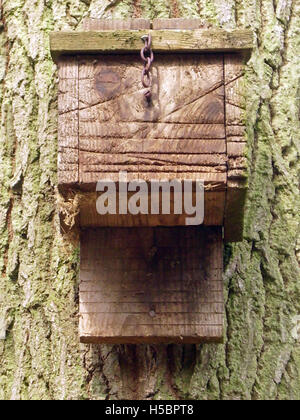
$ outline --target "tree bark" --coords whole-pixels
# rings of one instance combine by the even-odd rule
[[[300,255],[299,226],[299,52],[300,2],[296,0],[172,0],[165,1],[122,0],[2,0],[0,32],[0,95],[1,107],[0,148],[0,393],[1,399],[222,399],[300,399],[300,292],[299,259]],[[226,310],[225,345],[134,345],[114,346],[80,345],[78,338],[78,241],[60,235],[57,207],[57,73],[49,52],[49,31],[77,29],[85,16],[110,18],[143,17],[152,19],[158,17],[200,17],[206,25],[226,28],[252,28],[256,37],[256,45],[247,67],[247,134],[249,161],[249,192],[247,202],[244,242],[226,245],[224,258],[226,266],[224,275]]]

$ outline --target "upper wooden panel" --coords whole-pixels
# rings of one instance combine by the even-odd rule
[[[109,30],[101,31],[97,30],[93,31],[54,32],[50,34],[50,46],[53,59],[57,60],[59,56],[66,54],[92,54],[106,53],[110,54],[115,53],[138,53],[142,46],[141,36],[151,33],[153,48],[156,52],[181,52],[218,52],[241,51],[250,51],[253,47],[253,32],[246,30],[227,31],[218,29],[203,30],[205,29],[185,30],[167,30]]]

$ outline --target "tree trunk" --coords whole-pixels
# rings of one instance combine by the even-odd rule
[[[298,177],[299,173],[299,48],[300,2],[296,0],[171,0],[166,1],[122,0],[2,0],[0,35],[1,54],[0,67],[1,134],[0,157],[1,168],[0,177],[0,399],[185,399],[300,399],[300,348],[299,203]],[[85,16],[109,17],[200,17],[206,24],[226,28],[252,28],[256,35],[256,46],[247,67],[247,137],[249,148],[250,175],[244,239],[241,243],[226,246],[224,279],[226,308],[225,345],[140,345],[106,346],[78,344],[78,241],[61,236],[57,211],[57,73],[49,52],[49,32],[53,30],[77,29]]]

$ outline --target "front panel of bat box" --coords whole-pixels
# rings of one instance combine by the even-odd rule
[[[156,55],[152,70],[152,99],[149,105],[146,100],[141,82],[141,60],[131,55],[78,57],[78,96],[79,170],[78,179],[80,190],[89,194],[90,199],[82,202],[80,216],[80,226],[131,226],[184,225],[186,215],[113,215],[100,216],[96,211],[95,200],[96,185],[99,180],[106,179],[118,181],[120,172],[126,172],[128,181],[139,179],[149,182],[153,180],[202,180],[205,185],[205,225],[219,225],[223,224],[227,168],[225,131],[223,54],[187,55]]]

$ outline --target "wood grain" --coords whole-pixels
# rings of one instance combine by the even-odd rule
[[[158,18],[153,20],[152,26],[153,30],[168,29],[183,29],[190,30],[199,29],[203,27],[203,22],[201,19],[193,18],[195,19],[189,18],[191,19],[179,18],[172,18],[164,19]]]
[[[226,144],[225,139],[157,139],[153,142],[143,139],[134,138],[130,139],[122,139],[118,138],[114,139],[108,138],[103,138],[93,139],[82,137],[80,140],[80,149],[81,151],[112,154],[125,153],[143,153],[144,155],[153,153],[159,150],[162,154],[171,153],[190,154],[201,153],[205,154],[210,153],[225,154],[226,150]],[[231,153],[235,153],[235,149],[231,148]]]
[[[244,135],[245,127],[245,116],[244,112],[245,106],[245,91],[243,75],[244,73],[244,63],[243,56],[238,53],[233,54],[224,54],[224,61],[225,97],[226,122],[225,126],[226,134],[227,156],[228,156],[227,189],[224,220],[224,235],[226,241],[238,241],[242,240],[243,232],[243,217],[247,186],[247,171],[246,144]]]
[[[153,82],[151,107],[146,104],[140,82],[141,63],[139,59],[130,55],[88,55],[77,57],[62,57],[59,64],[59,98],[58,102],[59,118],[58,136],[59,188],[66,191],[71,186],[85,192],[94,191],[98,180],[107,177],[118,182],[118,171],[128,171],[128,181],[141,178],[148,182],[153,179],[201,180],[214,189],[206,191],[204,224],[209,225],[225,225],[225,238],[230,241],[241,240],[243,213],[246,191],[247,167],[244,112],[245,103],[243,73],[244,69],[243,55],[239,53],[226,54],[170,55],[157,55],[152,71]],[[98,216],[95,210],[94,201],[92,206],[86,202],[81,204],[81,214],[79,218],[81,226],[168,226],[185,224],[186,214],[169,217],[165,215],[113,216]],[[90,22],[85,25],[93,25],[101,31],[105,25],[125,25],[125,22]],[[179,21],[168,24],[176,25],[187,24]],[[138,25],[138,22],[127,22],[126,25]]]
[[[123,170],[131,173],[135,173],[144,178],[144,174],[160,174],[163,179],[174,171],[181,180],[180,174],[192,173],[205,174],[217,173],[226,173],[224,95],[223,70],[223,56],[211,54],[187,57],[177,55],[166,57],[157,57],[153,70],[153,97],[151,108],[146,106],[140,81],[140,61],[127,56],[119,57],[84,57],[79,60],[79,91],[80,177],[81,187],[90,190],[95,187],[95,183],[106,174]],[[161,218],[153,217],[146,225],[156,225]],[[123,216],[119,221],[128,225],[135,224],[138,220],[125,222]],[[172,223],[182,223],[185,218],[176,217]],[[218,215],[217,219],[222,220],[223,215]],[[108,218],[113,223],[116,218]],[[146,224],[142,217],[140,223]],[[92,217],[93,221],[100,218]],[[87,219],[83,217],[81,222]]]
[[[253,35],[252,31],[246,30],[241,30],[227,31],[219,29],[172,30],[167,29],[165,30],[131,30],[89,31],[55,32],[50,33],[50,47],[53,59],[57,60],[60,55],[67,54],[84,54],[123,53],[127,52],[136,53],[140,51],[142,44],[141,37],[148,34],[150,31],[153,41],[153,47],[156,52],[172,53],[177,52],[212,52],[247,51],[253,49]]]
[[[146,19],[139,18],[123,19],[106,19],[88,18],[84,18],[82,25],[82,30],[86,31],[109,30],[133,30],[150,29],[151,25],[150,20]]]
[[[180,228],[140,228],[136,229],[118,228],[109,228],[87,229],[82,232],[81,239],[80,306],[80,338],[82,342],[113,343],[133,343],[166,342],[199,343],[205,341],[214,341],[218,342],[222,341],[223,319],[222,248],[222,231],[220,227],[212,228]]]
[[[144,181],[149,182],[153,180],[157,181],[164,180],[171,181],[178,178],[180,175],[180,179],[197,181],[195,180],[202,180],[210,187],[218,191],[226,189],[227,175],[227,171],[217,172],[219,171],[212,172],[211,168],[200,167],[204,172],[185,171],[178,167],[176,172],[141,172],[132,172],[128,172],[127,175],[128,182],[134,180],[142,178]],[[79,184],[80,190],[84,192],[89,191],[95,191],[95,184],[99,179],[99,173],[87,171],[89,172],[82,172],[81,175],[82,183]],[[105,175],[106,178],[118,184],[119,180],[119,173],[115,165],[115,171],[107,172],[107,167],[101,176]]]
[[[145,215],[140,214],[136,215],[119,215],[99,215],[96,210],[96,203],[99,193],[91,192],[85,192],[85,198],[80,204],[80,214],[79,223],[81,227],[114,226],[134,227],[143,226],[186,226],[186,218],[189,217],[184,211],[181,215],[174,214],[174,195],[172,191],[170,195],[171,207],[170,205],[171,213],[168,215],[163,214],[155,215],[151,214]],[[205,210],[204,219],[204,224],[208,226],[219,226],[223,224],[224,220],[225,192],[225,183],[217,182],[212,191],[206,191],[204,197],[204,206]],[[130,198],[133,193],[128,193],[128,199]],[[149,195],[149,209],[151,208],[150,197]],[[117,214],[119,208],[117,200]],[[193,199],[195,203],[196,199],[194,195]],[[184,209],[184,205],[181,207]],[[161,201],[161,193],[160,198]]]
[[[139,136],[143,139],[147,138],[154,139],[202,139],[224,139],[225,135],[224,124],[180,124],[153,122],[132,122],[115,124],[111,122],[107,123],[105,122],[101,123],[97,121],[86,122],[81,120],[81,110],[80,112],[80,125],[79,130],[80,138],[89,138],[93,139],[100,138],[112,138],[121,139],[134,138]]]
[[[79,92],[78,61],[76,57],[63,57],[60,61],[58,66],[59,82],[58,109],[58,180],[59,186],[73,185],[79,182],[79,156],[78,152],[79,146],[79,113],[78,108]]]

